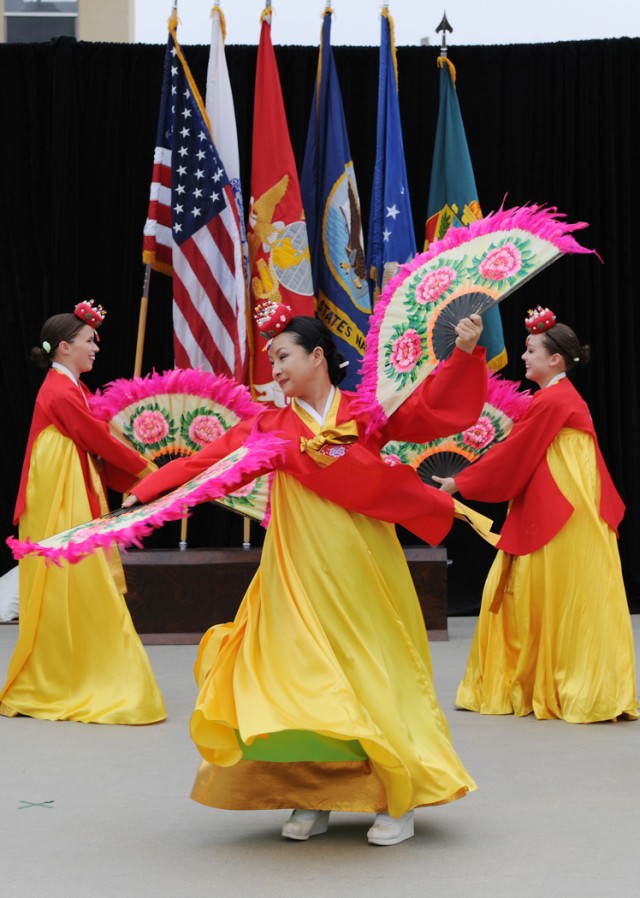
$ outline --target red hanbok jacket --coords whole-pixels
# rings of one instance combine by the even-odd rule
[[[76,445],[92,514],[96,518],[101,512],[99,500],[90,479],[88,454],[99,456],[103,463],[100,470],[103,484],[119,492],[128,491],[148,468],[144,460],[132,449],[123,444],[110,433],[107,423],[97,420],[90,411],[87,400],[91,393],[84,384],[77,385],[66,375],[52,368],[48,373],[37,395],[14,514],[15,524],[25,509],[27,484],[30,466],[32,449],[36,439],[45,428],[52,425],[62,434],[72,440]]]
[[[601,487],[599,506],[600,516],[616,533],[625,507],[614,485],[601,453],[588,407],[569,380],[565,377],[551,386],[538,391],[521,421],[515,424],[505,441],[492,447],[482,459],[463,470],[454,480],[462,498],[490,502],[512,501],[496,547],[514,555],[526,555],[544,546],[559,532],[573,512],[573,507],[563,494],[554,480],[546,459],[547,449],[562,428],[573,428],[589,434],[594,442]]]
[[[453,519],[453,502],[451,497],[423,483],[413,469],[405,465],[389,466],[380,458],[380,449],[389,441],[427,442],[438,437],[447,436],[471,426],[480,416],[486,394],[487,375],[484,349],[477,348],[471,355],[456,348],[450,359],[422,384],[389,419],[383,431],[366,436],[366,417],[354,415],[349,407],[354,393],[342,393],[337,419],[338,425],[355,419],[359,436],[342,457],[322,468],[305,452],[301,452],[301,436],[311,440],[313,433],[290,407],[265,411],[257,417],[235,426],[223,437],[189,458],[174,461],[148,477],[134,491],[141,502],[146,502],[186,482],[243,444],[254,429],[283,437],[286,441],[282,456],[275,460],[272,467],[253,473],[253,477],[274,469],[289,473],[317,494],[350,510],[403,526],[431,544],[438,544],[449,530]]]

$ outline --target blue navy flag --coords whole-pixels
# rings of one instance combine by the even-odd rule
[[[302,200],[306,218],[316,300],[316,313],[332,331],[339,349],[350,363],[343,387],[353,390],[359,381],[359,364],[364,353],[371,308],[364,247],[359,198],[347,134],[339,83],[330,41],[331,10],[324,10],[316,86],[314,93],[301,180]]]
[[[381,36],[379,70],[376,157],[371,202],[367,249],[368,270],[373,294],[376,298],[389,276],[393,275],[399,266],[416,255],[416,242],[410,200],[404,153],[398,94],[398,79],[392,17],[385,7],[381,15]]]
[[[178,367],[197,367],[232,377],[241,382],[245,379],[247,359],[246,323],[246,291],[238,210],[232,188],[212,139],[204,106],[176,38],[176,20],[172,19],[166,52],[163,84],[148,215],[144,230],[143,261],[173,277],[174,302],[173,306],[175,362]]]

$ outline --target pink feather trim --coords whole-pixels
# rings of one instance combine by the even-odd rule
[[[419,254],[403,265],[385,287],[372,314],[366,340],[366,351],[360,366],[361,382],[351,406],[355,412],[363,413],[368,417],[367,434],[383,429],[389,419],[377,399],[377,359],[380,329],[388,305],[395,291],[413,271],[443,252],[459,246],[480,235],[506,230],[521,229],[550,242],[563,254],[597,254],[596,250],[583,247],[572,237],[572,232],[588,227],[588,222],[569,223],[564,220],[566,216],[554,207],[547,207],[537,203],[508,209],[501,208],[464,227],[450,227],[442,239],[432,242],[426,252]]]
[[[485,402],[493,406],[515,423],[523,417],[533,398],[531,390],[519,390],[520,383],[505,379],[498,374],[489,374],[486,398]]]
[[[90,399],[90,407],[95,416],[101,420],[109,421],[130,404],[154,396],[165,394],[184,394],[204,397],[212,399],[236,414],[239,418],[244,419],[257,415],[264,411],[264,406],[253,402],[246,387],[229,378],[197,369],[181,369],[177,368],[166,371],[161,374],[154,372],[145,377],[123,378],[112,381]]]
[[[62,547],[48,547],[27,539],[22,541],[12,537],[6,539],[16,561],[30,554],[40,555],[57,564],[64,560],[73,564],[99,548],[105,548],[116,542],[123,548],[133,545],[142,548],[142,541],[151,531],[160,527],[169,521],[183,518],[191,508],[198,504],[216,499],[233,492],[256,476],[266,467],[273,469],[275,461],[280,458],[289,441],[273,435],[254,432],[245,443],[248,454],[229,470],[203,484],[187,496],[179,496],[172,502],[166,503],[172,492],[148,505],[157,504],[161,506],[144,520],[137,521],[117,532],[96,533]],[[132,511],[139,511],[140,506],[133,506]]]

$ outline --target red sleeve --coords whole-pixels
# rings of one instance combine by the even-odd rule
[[[123,444],[111,434],[107,423],[97,420],[88,408],[82,391],[74,388],[68,390],[54,391],[48,401],[47,414],[52,424],[74,441],[79,450],[101,457],[105,463],[105,475],[109,486],[120,491],[128,489],[147,468],[147,462],[132,449]]]
[[[514,425],[506,440],[495,445],[477,462],[467,467],[455,479],[456,485],[463,498],[489,502],[501,502],[511,500],[522,492],[546,456],[547,449],[561,428],[565,425],[570,411],[561,392],[553,393],[540,390],[534,397],[523,419]]]
[[[232,428],[222,437],[193,455],[185,458],[174,460],[147,477],[135,488],[134,493],[139,500],[144,503],[148,502],[188,481],[205,470],[213,464],[244,444],[256,425],[256,418],[251,418],[236,425]]]
[[[33,446],[40,433],[48,426],[53,426],[64,436],[74,442],[78,455],[92,512],[96,517],[100,512],[100,505],[89,475],[89,454],[100,456],[104,462],[101,472],[103,483],[120,492],[128,491],[148,469],[148,463],[134,451],[122,443],[111,434],[107,424],[99,421],[93,416],[86,403],[86,396],[90,393],[82,384],[79,388],[65,375],[50,369],[41,387],[36,402],[24,460],[14,514],[15,524],[25,509],[27,488]]]
[[[485,349],[477,346],[473,353],[468,353],[456,347],[448,360],[415,391],[402,404],[390,417],[385,429],[383,442],[394,440],[421,443],[460,432],[475,423],[481,415],[486,396],[488,375],[486,365]]]

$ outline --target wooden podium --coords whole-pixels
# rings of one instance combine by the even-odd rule
[[[128,587],[126,600],[136,629],[145,644],[196,644],[209,626],[233,620],[239,604],[260,562],[261,548],[241,549],[226,549],[148,550],[123,554],[122,559]],[[417,592],[430,639],[435,640],[448,640],[447,617],[447,549],[422,546],[408,547],[404,549]]]

